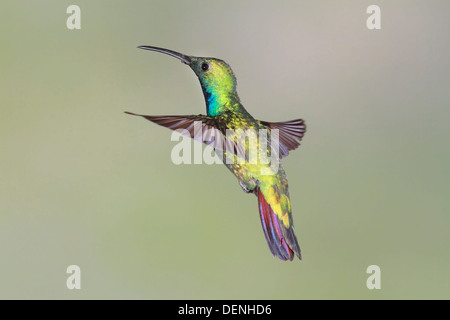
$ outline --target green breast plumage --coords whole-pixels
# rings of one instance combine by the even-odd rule
[[[173,130],[181,130],[186,135],[196,140],[210,145],[214,140],[226,143],[228,148],[217,145],[216,151],[221,150],[222,159],[231,172],[236,176],[245,192],[253,193],[257,196],[261,223],[270,250],[272,254],[282,260],[292,260],[296,254],[301,260],[301,254],[294,229],[291,211],[291,205],[286,174],[279,160],[288,155],[290,151],[297,148],[306,130],[303,120],[299,119],[283,122],[270,122],[257,120],[251,116],[241,104],[236,90],[237,80],[230,66],[222,60],[213,58],[189,56],[167,49],[150,46],[142,46],[138,48],[164,53],[180,60],[191,68],[199,79],[205,99],[207,115],[160,116],[142,115],[126,112],[133,115],[141,116],[150,121]],[[270,162],[261,161],[263,155],[270,158]],[[195,127],[203,128],[205,132],[197,133]],[[256,162],[252,156],[256,153],[257,157]],[[236,211],[236,215],[243,214]]]

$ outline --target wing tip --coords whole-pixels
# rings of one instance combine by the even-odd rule
[[[123,112],[126,114],[137,116],[141,116],[141,115],[134,113],[126,111]]]

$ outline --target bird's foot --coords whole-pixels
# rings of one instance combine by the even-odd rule
[[[253,179],[246,183],[245,183],[241,181],[239,183],[241,187],[244,191],[244,192],[249,193],[253,193],[255,190],[256,185],[256,181]]]

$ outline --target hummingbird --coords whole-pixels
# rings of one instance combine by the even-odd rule
[[[306,125],[302,119],[280,122],[272,122],[257,120],[247,111],[241,103],[236,90],[237,80],[231,68],[225,61],[216,58],[189,56],[172,50],[151,46],[141,46],[137,48],[166,54],[180,60],[191,68],[199,79],[206,105],[206,115],[146,115],[129,112],[124,113],[142,117],[161,126],[174,130],[183,130],[189,137],[210,145],[212,140],[221,141],[233,145],[231,149],[222,148],[223,157],[232,153],[232,161],[222,161],[238,180],[240,185],[245,192],[255,194],[258,200],[260,219],[267,243],[272,255],[282,260],[293,260],[295,255],[301,260],[301,251],[297,240],[293,222],[287,177],[280,160],[299,146],[306,130]],[[272,142],[267,145],[267,155],[276,155],[276,165],[249,161],[247,154],[251,143],[240,144],[244,130],[260,130],[265,129],[267,140]],[[194,129],[196,123],[201,123],[202,132],[199,136]],[[240,153],[236,151],[245,151],[243,156],[237,161]],[[234,135],[226,135],[229,130],[233,130]],[[272,139],[276,131],[279,139]],[[261,138],[256,143],[261,146]]]

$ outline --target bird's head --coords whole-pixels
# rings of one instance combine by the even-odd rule
[[[220,113],[225,107],[224,106],[231,97],[238,101],[238,97],[236,91],[236,87],[237,81],[231,68],[227,63],[220,59],[212,58],[188,56],[171,50],[157,47],[147,46],[140,46],[137,48],[163,53],[177,58],[186,64],[190,66],[197,76],[201,84],[207,106],[208,115],[214,116]]]

